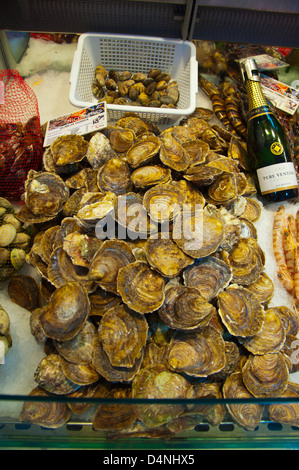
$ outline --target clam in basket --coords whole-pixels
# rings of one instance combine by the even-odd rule
[[[154,68],[159,68],[162,72],[170,74],[171,80],[177,81],[180,95],[176,108],[162,108],[146,106],[125,105],[107,104],[108,122],[115,122],[128,112],[134,112],[139,116],[161,125],[172,125],[183,117],[192,113],[196,107],[196,96],[198,89],[198,65],[196,59],[196,50],[194,44],[189,41],[140,36],[87,33],[80,35],[77,48],[75,52],[71,70],[69,100],[75,106],[82,108],[91,107],[99,101],[92,93],[92,84],[96,67],[101,64],[108,70],[116,70],[120,72],[128,70],[133,73],[142,72],[147,73]]]

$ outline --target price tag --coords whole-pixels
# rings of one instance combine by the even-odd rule
[[[0,81],[0,104],[4,104],[4,93],[5,89],[3,81]]]
[[[44,147],[50,146],[55,139],[62,135],[73,134],[78,134],[82,135],[105,128],[107,125],[107,119],[106,102],[101,102],[88,108],[81,109],[68,115],[59,117],[49,121],[46,130],[44,142]]]

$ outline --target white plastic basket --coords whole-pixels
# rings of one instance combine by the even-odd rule
[[[91,87],[96,66],[103,65],[107,70],[114,69],[121,72],[129,69],[132,73],[141,72],[148,73],[151,68],[159,68],[170,75],[172,80],[177,80],[180,96],[176,109],[123,105],[107,104],[108,122],[114,122],[121,118],[125,112],[133,112],[160,125],[172,124],[182,117],[191,114],[196,108],[196,96],[198,89],[198,67],[196,59],[196,49],[192,42],[180,40],[170,40],[162,38],[139,36],[89,33],[85,33],[79,37],[77,49],[75,52],[71,70],[69,100],[74,106],[85,108],[96,104],[97,100],[92,93]]]

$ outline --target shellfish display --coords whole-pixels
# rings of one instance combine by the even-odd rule
[[[255,401],[248,409],[241,399],[293,397],[297,392],[290,388],[292,369],[290,345],[299,332],[298,313],[281,305],[272,306],[274,284],[266,272],[266,256],[258,240],[255,225],[261,214],[261,204],[255,199],[255,189],[247,168],[243,128],[226,129],[212,124],[213,110],[199,109],[177,124],[163,130],[132,113],[126,114],[112,125],[84,137],[62,136],[45,149],[42,170],[28,172],[22,207],[14,216],[20,224],[33,224],[35,238],[26,247],[24,261],[39,278],[37,302],[22,304],[29,311],[31,333],[45,354],[37,364],[33,379],[36,385],[29,396],[50,397],[66,397],[65,403],[46,402],[46,407],[38,406],[39,400],[24,404],[20,420],[51,428],[62,426],[72,418],[88,411],[94,430],[104,432],[112,438],[128,436],[169,437],[193,428],[204,421],[215,427],[227,418],[248,431],[254,430],[267,412],[277,421],[296,423],[296,407],[285,411],[291,418],[283,417],[284,409],[258,405]],[[123,99],[126,92],[146,104],[146,93],[155,88],[162,92],[164,78],[147,82],[146,92],[142,88],[149,77],[130,77],[98,67],[92,89],[101,99],[104,85],[107,99],[112,95],[116,83]],[[5,258],[8,246],[23,250],[21,231],[10,222],[3,208],[3,220],[11,226],[0,240],[0,254]],[[166,102],[178,95],[176,87],[168,85],[162,101]],[[89,397],[111,400],[94,407],[88,402]],[[16,299],[18,277],[11,281],[11,299]],[[226,405],[225,399],[240,398],[240,405]],[[16,264],[20,252],[14,250],[10,259]],[[82,405],[71,400],[76,397],[86,399]],[[203,398],[215,400],[213,404],[201,404]],[[128,404],[117,403],[117,399],[128,400]],[[166,403],[176,398],[179,403]],[[164,404],[154,402],[165,398]]]

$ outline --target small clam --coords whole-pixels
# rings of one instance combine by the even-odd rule
[[[16,236],[17,232],[15,226],[9,223],[6,223],[0,226],[0,247],[6,247],[12,243]]]

